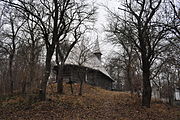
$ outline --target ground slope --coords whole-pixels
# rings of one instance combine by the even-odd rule
[[[140,99],[135,95],[131,96],[129,93],[109,91],[95,87],[90,86],[88,85],[84,85],[83,96],[78,96],[78,90],[79,86],[74,84],[74,95],[71,95],[70,90],[70,86],[66,85],[65,88],[65,95],[58,95],[54,93],[55,89],[54,86],[49,87],[48,92],[48,96],[49,100],[45,102],[35,102],[30,105],[26,103],[22,97],[16,97],[12,99],[4,101],[1,101],[0,112],[0,120],[180,120],[180,113],[179,108],[171,107],[165,104],[159,103],[152,103],[151,108],[145,108],[141,107],[140,103]]]

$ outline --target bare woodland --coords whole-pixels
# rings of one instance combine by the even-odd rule
[[[124,17],[117,12],[113,12],[108,7],[107,10],[111,18],[111,22],[109,25],[109,29],[105,30],[109,33],[108,36],[110,39],[109,41],[122,47],[123,52],[116,57],[111,60],[113,65],[115,59],[120,62],[124,67],[124,74],[127,80],[128,85],[131,92],[136,91],[138,87],[142,91],[142,105],[145,106],[150,107],[151,96],[152,90],[152,84],[154,84],[160,88],[164,86],[161,84],[166,84],[166,80],[168,84],[168,91],[171,96],[169,99],[173,98],[172,96],[173,92],[170,92],[169,88],[179,86],[178,82],[179,80],[179,63],[178,65],[179,57],[178,51],[180,50],[176,47],[179,46],[179,32],[179,16],[178,12],[179,9],[175,7],[175,3],[171,1],[161,1],[163,0],[155,1],[151,0],[147,2],[148,1],[142,0],[132,0],[128,1],[126,0],[123,4],[119,11],[124,12]],[[166,69],[167,65],[170,71],[174,70],[173,75],[172,74],[169,76],[177,78],[173,78],[169,81],[170,78],[164,78],[167,79],[162,83],[163,78],[158,77],[165,77],[163,72],[164,66]],[[142,88],[139,87],[132,84],[134,80],[134,84],[139,81],[136,79],[140,79]],[[172,53],[167,55],[173,49],[176,55]],[[172,82],[170,86],[170,81]],[[170,74],[170,72],[167,73]]]
[[[64,94],[63,81],[63,68],[67,58],[74,46],[84,41],[85,44],[91,41],[88,37],[87,33],[94,30],[93,27],[96,21],[97,14],[96,12],[98,8],[93,1],[79,0],[15,0],[1,0],[0,3],[0,96],[11,96],[19,94],[23,94],[29,98],[33,95],[37,95],[39,100],[44,101],[47,99],[47,85],[53,69],[52,62],[54,60],[58,69],[56,78],[57,86],[56,92],[59,94]],[[161,98],[168,98],[170,104],[173,104],[174,92],[176,88],[180,89],[180,14],[179,1],[163,0],[124,0],[116,12],[105,6],[104,7],[108,13],[108,26],[105,27],[107,38],[106,42],[119,46],[120,51],[113,53],[113,57],[107,58],[105,65],[109,73],[116,82],[117,83],[114,89],[117,89],[121,91],[130,91],[132,94],[137,93],[142,99],[142,106],[149,107],[151,106],[152,90],[154,86],[158,89]],[[86,47],[83,47],[79,59],[79,66],[89,58],[86,58],[88,52]],[[79,95],[82,95],[84,78],[81,78],[81,86],[79,91]]]

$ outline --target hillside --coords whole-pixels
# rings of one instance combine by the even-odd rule
[[[30,105],[25,101],[23,97],[14,97],[10,99],[6,100],[2,100],[0,104],[0,120],[180,120],[180,108],[171,107],[165,104],[159,103],[152,103],[152,108],[144,108],[140,106],[140,102],[139,98],[134,95],[132,97],[129,93],[109,91],[100,88],[94,87],[87,85],[84,86],[83,96],[78,96],[78,85],[75,85],[74,95],[70,95],[70,86],[66,85],[65,88],[65,95],[58,95],[53,92],[55,88],[54,86],[49,87],[48,92],[48,96],[49,100],[45,102],[35,102]]]

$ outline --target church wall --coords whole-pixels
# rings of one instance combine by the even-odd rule
[[[69,82],[69,79],[74,82],[78,82],[78,83],[82,80],[83,80],[87,83],[94,86],[98,86],[102,88],[111,90],[112,84],[112,83],[111,79],[99,71],[98,71],[91,69],[83,67],[76,66],[72,65],[67,65],[66,67],[65,65],[64,71],[65,75],[64,73],[64,82]]]

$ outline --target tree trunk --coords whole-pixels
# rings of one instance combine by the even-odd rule
[[[84,70],[80,68],[79,73],[78,71],[79,80],[80,78],[80,83],[79,96],[82,96],[82,93],[83,83],[86,76],[86,73],[87,69],[84,73]]]
[[[143,76],[143,86],[142,101],[142,106],[146,106],[146,107],[150,108],[151,97],[152,87],[151,89],[150,78],[150,64],[147,58],[143,57],[142,62],[143,66],[142,64]]]
[[[131,68],[129,64],[127,67],[127,76],[128,86],[128,90],[130,90],[132,96],[133,93],[133,89],[131,75]]]
[[[58,67],[58,74],[57,87],[57,93],[62,94],[63,94],[63,72],[64,64],[63,63],[59,66]]]
[[[26,94],[26,84],[27,86],[26,81],[23,80],[22,83],[22,88],[21,91],[22,89],[21,93],[23,94]]]
[[[71,93],[73,96],[73,90],[74,92],[73,87],[73,83],[70,84],[71,89]]]
[[[44,77],[41,83],[41,88],[39,92],[39,97],[41,101],[45,101],[46,99],[46,90],[48,79],[50,75],[51,67],[51,62],[52,56],[54,52],[54,49],[52,45],[51,48],[47,49],[46,60]]]
[[[29,77],[28,80],[26,84],[27,84],[27,94],[31,94],[32,92],[32,84],[34,81],[35,73],[35,69],[34,71],[35,67],[33,63],[33,65],[31,64],[30,63],[31,67],[30,65]]]
[[[27,93],[30,94],[31,94],[32,90],[32,83],[34,82],[35,72],[36,69],[35,66],[36,68],[35,63],[36,56],[35,53],[35,48],[36,50],[35,46],[34,35],[33,34],[31,35],[32,39],[31,37],[32,41],[32,45],[31,46],[33,47],[31,47],[30,62],[29,66],[30,68],[29,73],[29,77],[27,87]]]
[[[10,86],[10,90],[11,96],[13,94],[14,84],[14,82],[12,76],[12,67],[14,55],[10,54],[9,59],[9,76]]]
[[[30,63],[29,66],[29,74],[28,78],[26,82],[26,87],[25,85],[26,89],[26,99],[28,100],[29,106],[32,102],[33,98],[32,99],[32,94],[33,88],[32,88],[35,76],[36,67],[35,64],[35,55],[33,49],[31,49]]]
[[[70,75],[69,80],[69,81],[71,89],[71,94],[73,95],[74,92],[73,87],[73,83]]]
[[[168,79],[167,77],[168,87],[168,99],[169,105],[171,105],[172,107],[173,103],[174,95],[173,96],[174,93],[173,86],[170,82],[172,78],[171,79],[172,76],[169,72],[168,74]]]
[[[35,44],[33,40],[32,39],[33,44],[32,42],[32,47],[30,52],[31,52],[30,56],[29,71],[29,76],[27,80],[27,84],[26,82],[27,86],[26,85],[27,89],[26,87],[27,91],[26,89],[28,95],[32,94],[32,86],[34,81],[36,68],[35,63]]]
[[[82,92],[83,84],[83,79],[82,81],[81,79],[80,84],[79,96],[82,96]]]

